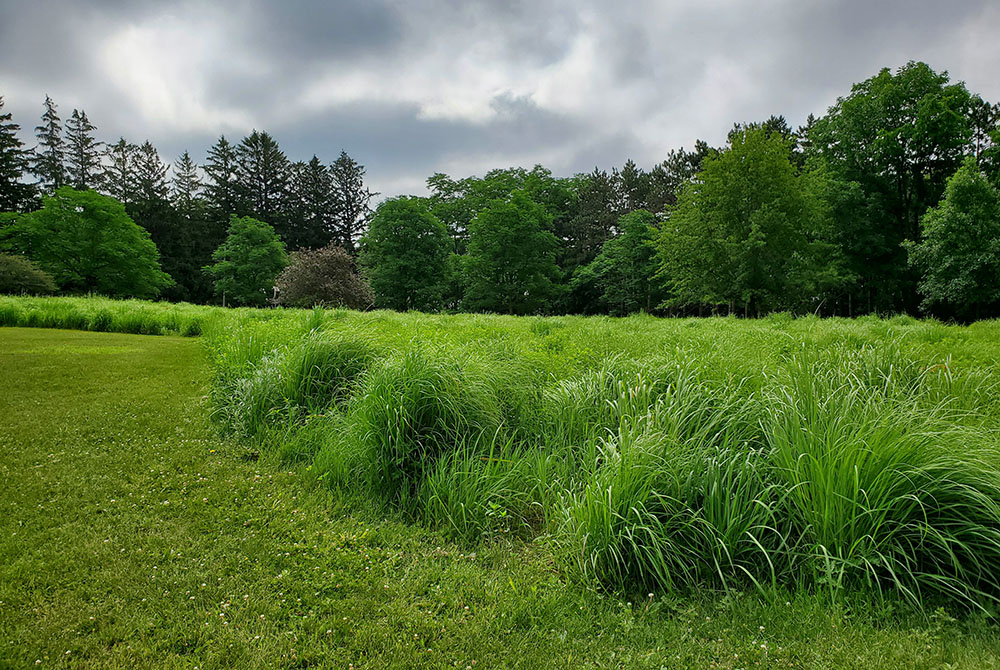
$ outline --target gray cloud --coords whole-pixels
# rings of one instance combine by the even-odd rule
[[[1000,99],[999,8],[986,0],[942,2],[922,0],[804,2],[797,0],[642,1],[610,4],[596,0],[518,0],[500,3],[453,0],[303,0],[281,3],[259,0],[216,2],[0,0],[0,92],[29,140],[46,93],[54,97],[65,117],[75,107],[85,107],[103,139],[151,139],[168,161],[187,148],[199,158],[222,132],[234,140],[255,127],[271,130],[292,159],[307,159],[314,153],[329,162],[343,149],[366,165],[374,188],[388,194],[418,189],[435,170],[461,175],[499,166],[544,164],[559,175],[617,165],[630,157],[648,168],[677,146],[690,146],[698,137],[719,144],[732,124],[783,113],[794,126],[810,112],[820,114],[855,82],[910,60],[924,60],[991,100]]]

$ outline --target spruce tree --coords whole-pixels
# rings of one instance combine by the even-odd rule
[[[93,134],[96,128],[89,120],[85,111],[74,109],[70,119],[66,122],[66,136],[67,148],[66,155],[68,167],[68,181],[75,189],[82,190],[95,188],[99,185],[101,174],[101,149],[102,143],[96,140]]]
[[[171,187],[173,204],[177,210],[189,216],[200,198],[202,186],[198,173],[197,166],[185,150],[173,167],[173,175]]]
[[[29,169],[29,159],[30,151],[25,149],[17,134],[20,126],[12,121],[12,114],[2,113],[4,104],[3,97],[0,95],[0,212],[15,211],[28,208],[35,195],[34,186],[23,181],[23,177]]]
[[[368,217],[371,213],[370,200],[378,194],[370,191],[364,184],[365,168],[346,153],[342,151],[339,157],[330,167],[333,186],[333,210],[339,245],[353,253],[356,240],[362,235]]]
[[[120,138],[118,142],[109,146],[106,153],[109,163],[105,170],[103,179],[105,191],[114,198],[125,204],[131,203],[135,200],[136,184],[135,162],[138,149],[136,145],[127,142],[124,138]]]
[[[337,236],[333,216],[333,184],[329,169],[314,155],[308,163],[295,163],[292,168],[292,177],[290,182],[288,211],[289,215],[289,247],[318,249],[327,245]]]
[[[66,183],[65,153],[66,149],[62,134],[62,124],[57,112],[57,106],[50,97],[46,96],[44,105],[45,111],[41,117],[42,123],[34,129],[39,142],[35,150],[32,171],[38,179],[40,186],[44,193],[51,194]]]
[[[156,202],[165,202],[168,198],[168,186],[166,176],[168,167],[162,161],[155,147],[147,140],[137,150],[135,159],[136,201],[145,203]]]
[[[246,213],[236,173],[237,156],[235,147],[223,135],[208,152],[208,159],[204,167],[205,172],[209,179],[205,186],[206,201],[215,218],[222,222],[223,231],[228,224],[230,215],[242,215]]]
[[[251,134],[243,139],[236,150],[237,155],[236,174],[240,188],[247,196],[253,216],[273,226],[284,240],[287,232],[283,212],[290,171],[290,163],[272,136],[265,132],[254,130]]]

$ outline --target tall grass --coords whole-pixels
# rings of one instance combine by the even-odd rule
[[[292,434],[277,439],[287,458],[311,457],[315,473],[330,485],[368,496],[469,543],[506,536],[550,536],[568,573],[591,583],[621,589],[743,588],[785,586],[829,593],[832,598],[851,588],[897,594],[920,606],[938,598],[986,608],[1000,596],[1000,451],[990,429],[996,426],[993,371],[979,363],[986,340],[939,351],[930,346],[937,331],[968,332],[927,322],[784,320],[768,322],[575,319],[542,320],[499,317],[432,317],[376,313],[324,319],[319,329],[303,320],[272,346],[262,348],[236,377],[249,387],[229,401],[257,418],[248,433],[283,424]]]
[[[53,328],[153,335],[199,336],[209,321],[225,311],[217,308],[181,303],[157,303],[135,300],[119,300],[95,297],[17,297],[0,295],[0,326],[20,327]]]
[[[787,587],[829,594],[834,599],[850,589],[893,594],[922,608],[942,600],[980,608],[996,607],[1000,593],[1000,409],[997,392],[1000,322],[959,327],[911,319],[771,319],[531,318],[289,310],[222,310],[96,300],[0,299],[0,323],[162,332],[201,331],[214,372],[211,398],[220,425],[288,461],[305,463],[311,477],[369,503],[382,504],[470,544],[514,536],[551,541],[565,574],[603,588],[677,590]]]

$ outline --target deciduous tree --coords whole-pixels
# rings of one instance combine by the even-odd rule
[[[545,311],[556,296],[559,270],[554,259],[558,241],[550,229],[551,217],[540,204],[536,203],[523,191],[518,190],[507,199],[495,199],[473,219],[469,226],[468,254],[464,262],[467,282],[464,304],[468,309],[513,314],[527,314]]]
[[[442,308],[448,287],[450,270],[449,257],[451,242],[447,228],[430,211],[425,199],[409,197],[386,200],[378,208],[365,235],[361,238],[359,259],[374,292],[377,306],[401,311],[412,310],[434,311]]]
[[[284,245],[272,227],[266,223],[250,217],[232,217],[227,238],[213,254],[214,263],[204,269],[213,278],[215,293],[226,303],[253,306],[264,306],[271,297],[276,278],[287,265],[287,256]]]
[[[320,249],[295,251],[290,254],[289,265],[281,272],[276,281],[278,304],[300,307],[322,306],[327,307],[347,307],[353,309],[367,309],[372,305],[374,298],[372,291],[365,279],[357,272],[354,259],[342,248],[332,245]]]
[[[172,281],[160,268],[158,250],[148,234],[128,216],[122,203],[91,190],[81,191],[64,186],[53,195],[44,197],[41,210],[17,216],[12,224],[0,229],[0,245],[26,255],[51,274],[62,289],[73,292],[93,292],[113,296],[154,297]]]
[[[948,317],[975,318],[1000,305],[1000,192],[978,168],[974,157],[970,157],[948,182],[941,202],[925,214],[921,221],[921,242],[907,242],[910,264],[920,272],[919,290],[923,297],[922,308]]]

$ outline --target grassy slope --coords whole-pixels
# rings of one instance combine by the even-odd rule
[[[553,569],[544,545],[480,547],[474,556],[424,530],[338,510],[322,492],[299,486],[296,475],[264,461],[251,462],[242,447],[217,441],[200,404],[208,378],[199,343],[188,339],[0,328],[0,667],[98,667],[478,667],[866,667],[995,667],[1000,665],[1000,639],[995,626],[977,619],[921,621],[857,606],[829,607],[806,595],[767,604],[752,595],[629,604],[567,586]]]

